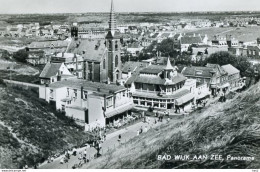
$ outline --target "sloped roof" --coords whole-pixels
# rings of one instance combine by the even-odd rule
[[[171,95],[163,95],[159,96],[153,93],[139,92],[138,91],[133,93],[133,97],[134,96],[149,98],[154,98],[167,99],[171,98],[172,99],[176,99],[181,97],[185,95],[190,93],[190,91],[186,89],[182,89],[177,91],[175,91],[177,92]]]
[[[172,37],[175,39],[178,39],[180,35],[181,34],[176,34]]]
[[[171,79],[171,80],[163,78],[163,80],[161,77],[157,76],[143,76],[143,75],[136,77],[137,78],[133,81],[139,83],[143,83],[159,85],[173,85],[186,80],[186,77],[185,77],[181,74],[178,73],[178,74]]]
[[[29,46],[29,48],[49,48],[53,46],[54,47],[67,47],[69,43],[70,42],[64,41],[43,41],[41,42],[32,42]]]
[[[196,36],[194,37],[190,37],[184,36],[183,38],[182,36],[180,40],[181,44],[195,44],[202,43],[202,41],[201,37]]]
[[[110,39],[115,38],[119,39],[121,36],[120,32],[119,31],[115,31],[113,34],[111,31],[109,31],[106,36],[106,39]]]
[[[159,34],[160,33],[155,33],[155,34],[150,37],[152,38],[156,38]]]
[[[209,67],[198,67],[193,66],[189,67],[184,67],[182,73],[185,76],[201,77],[204,78],[210,78],[212,77],[212,73],[210,72],[216,71],[213,68]]]
[[[49,85],[49,87],[54,88],[71,87],[69,88],[80,89],[82,85],[83,87],[83,89],[86,90],[93,91],[97,91],[97,88],[100,88],[100,91],[98,92],[108,95],[106,94],[111,94],[111,92],[116,92],[122,90],[126,90],[126,88],[122,86],[120,86],[113,84],[108,84],[97,82],[88,81],[81,79],[67,79],[69,80],[64,80],[53,83]]]
[[[238,73],[240,73],[240,71],[236,68],[230,64],[225,65],[221,66],[228,74],[228,75],[232,75]]]
[[[163,65],[149,65],[149,66],[141,70],[140,73],[146,73],[153,74],[157,74],[164,70],[165,66]]]
[[[63,63],[47,63],[44,68],[39,77],[42,78],[51,78],[51,77],[56,75],[58,72],[62,64]]]
[[[167,37],[168,38],[169,37],[171,33],[162,33],[161,37]]]
[[[207,63],[206,67],[209,67],[214,68],[218,71],[216,72],[219,72],[220,75],[224,75],[228,73],[224,70],[224,69],[219,66],[221,65],[215,64]]]
[[[81,54],[82,55],[84,59],[88,61],[98,61],[100,62],[107,49],[106,48],[105,44],[105,40],[90,40],[86,39],[84,40],[80,40],[80,43],[79,41],[71,43],[70,48],[69,46],[68,52],[72,53]],[[84,54],[83,55],[83,50],[86,53]],[[78,44],[79,46],[77,47],[76,45]]]
[[[138,42],[135,42],[129,45],[128,44],[128,48],[140,48],[141,47]]]
[[[148,63],[142,62],[129,61],[123,64],[122,72],[124,73],[128,73],[129,69],[132,73],[134,71],[138,71],[144,67],[145,67],[149,64]]]
[[[165,85],[163,84],[167,81],[166,80],[161,78],[162,77],[156,76],[152,76],[154,77],[148,76],[138,76],[135,80],[134,82],[141,83],[152,84],[161,85]]]
[[[83,57],[77,54],[69,53],[59,53],[54,57],[56,58],[60,59],[58,58],[64,58],[65,60],[65,62],[73,62],[76,54],[77,60],[78,61],[83,61]]]

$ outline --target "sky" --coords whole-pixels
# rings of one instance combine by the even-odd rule
[[[116,12],[174,12],[197,11],[260,11],[260,0],[114,0],[114,6]],[[110,4],[111,0],[0,0],[0,14],[35,13],[76,13],[99,12],[109,12],[110,8]]]

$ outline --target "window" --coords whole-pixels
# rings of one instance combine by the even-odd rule
[[[116,40],[115,45],[115,49],[117,52],[118,48],[118,42]]]
[[[77,96],[77,91],[78,90],[74,89],[74,94],[73,98],[75,98],[76,100]]]
[[[60,110],[65,111],[65,105],[62,105],[62,109]]]
[[[119,66],[118,65],[118,56],[116,54],[115,59],[115,67]]]
[[[51,88],[50,90],[50,98],[53,98],[53,92],[54,92]]]
[[[123,97],[125,97],[125,90],[123,93]]]
[[[84,91],[84,99],[87,99],[88,95],[88,92],[86,91]]]
[[[112,49],[112,42],[113,41],[109,40],[109,45],[108,45],[110,52]]]
[[[106,106],[109,107],[113,106],[113,100],[111,96],[110,98],[108,98],[106,102]]]
[[[104,70],[106,66],[106,62],[104,58],[103,63],[103,68]]]

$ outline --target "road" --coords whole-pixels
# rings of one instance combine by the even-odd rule
[[[161,124],[166,123],[166,120],[162,121],[164,122],[159,122],[155,124],[154,123],[155,118],[150,118],[150,123],[146,123],[140,122],[126,128],[121,129],[112,133],[107,135],[107,140],[102,143],[102,148],[100,152],[102,154],[106,153],[108,150],[112,150],[119,146],[118,137],[120,133],[121,135],[121,144],[123,144],[128,141],[132,138],[134,137],[138,137],[137,134],[137,129],[138,131],[141,127],[144,129],[146,125],[148,129],[160,126]],[[39,169],[72,169],[73,164],[78,164],[79,162],[78,158],[79,152],[83,152],[86,148],[87,152],[87,156],[90,161],[94,161],[94,154],[96,154],[96,150],[92,147],[84,147],[77,150],[77,156],[72,155],[67,163],[61,164],[60,163],[61,158],[65,156],[63,155],[55,159],[53,162],[49,163],[45,162],[39,166]]]

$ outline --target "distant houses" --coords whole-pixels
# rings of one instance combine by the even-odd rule
[[[236,68],[229,64],[228,65],[220,66],[216,64],[208,64],[204,67],[193,66],[189,67],[184,67],[181,73],[188,78],[193,79],[197,79],[195,80],[199,83],[206,83],[208,86],[210,90],[212,95],[216,95],[219,91],[227,92],[231,90],[234,90],[242,88],[245,84],[243,79],[240,76],[240,71],[236,69]]]

